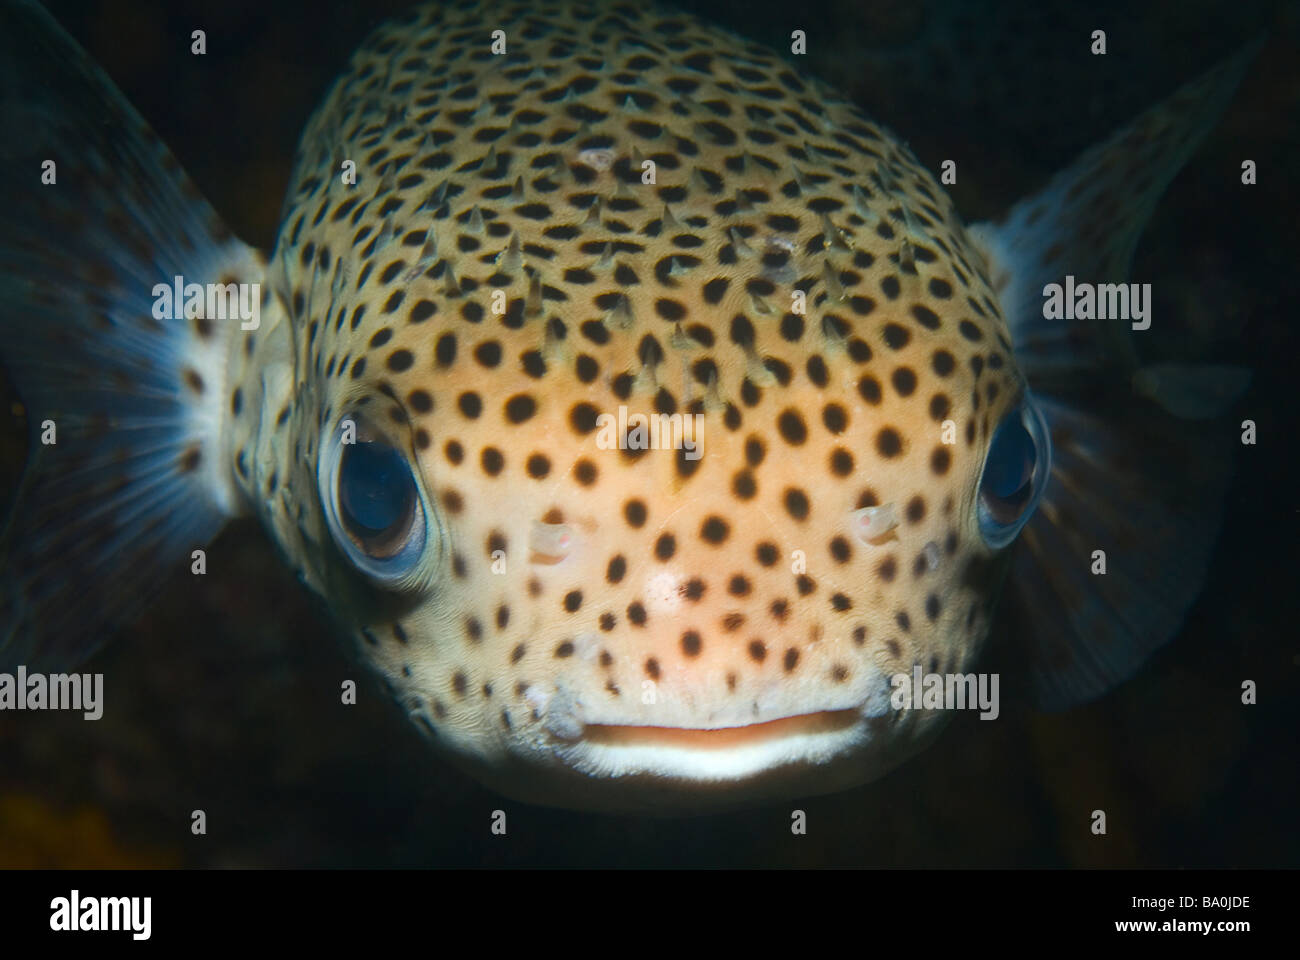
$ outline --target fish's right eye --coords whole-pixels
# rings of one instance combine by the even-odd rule
[[[419,569],[429,540],[426,510],[411,460],[385,438],[347,420],[326,445],[319,481],[328,524],[333,540],[355,566],[373,579],[387,585],[396,585]]]

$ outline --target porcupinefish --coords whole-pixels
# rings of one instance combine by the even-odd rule
[[[998,611],[1013,634],[1021,687],[1051,708],[1088,701],[1127,677],[1175,632],[1203,579],[1224,493],[1231,440],[1188,420],[1220,413],[1244,388],[1240,370],[1192,365],[1140,366],[1131,321],[1099,310],[1044,309],[1050,284],[1123,284],[1138,234],[1160,193],[1226,105],[1250,54],[1230,59],[1090,152],[995,224],[964,225],[934,173],[858,109],[775,53],[687,15],[640,4],[429,5],[375,30],[304,131],[274,250],[268,258],[233,237],[111,82],[34,1],[3,4],[4,129],[24,132],[0,147],[12,195],[0,217],[2,353],[35,432],[4,548],[2,664],[57,665],[84,659],[232,517],[253,513],[427,737],[491,787],[519,799],[575,808],[683,812],[841,789],[879,777],[931,740],[952,712],[894,700],[897,676],[974,671]]]

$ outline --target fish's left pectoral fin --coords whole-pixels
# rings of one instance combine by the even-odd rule
[[[1256,40],[1086,152],[1034,194],[1015,205],[1000,224],[974,224],[969,232],[986,254],[1012,336],[1017,359],[1035,388],[1084,371],[1137,365],[1127,318],[1097,319],[1044,308],[1053,284],[1058,290],[1075,281],[1089,285],[1125,283],[1137,242],[1162,193],[1217,121],[1263,42]]]
[[[1089,411],[1045,397],[1039,397],[1053,434],[1053,465],[1043,500],[1012,548],[1014,553],[993,636],[1008,641],[1006,671],[1027,686],[1032,700],[1046,709],[1064,709],[1095,699],[1136,673],[1146,660],[1177,633],[1205,580],[1220,525],[1237,437],[1223,420],[1194,422],[1172,415],[1128,391],[1116,390],[1112,399]]]

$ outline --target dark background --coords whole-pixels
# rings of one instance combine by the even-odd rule
[[[740,813],[683,820],[638,820],[527,807],[486,791],[436,757],[335,636],[252,522],[233,523],[209,549],[206,578],[179,571],[158,603],[84,669],[106,673],[106,713],[98,723],[62,714],[0,714],[0,866],[314,866],[463,865],[1300,866],[1298,735],[1300,727],[1300,660],[1295,598],[1298,505],[1293,464],[1300,74],[1295,67],[1300,21],[1295,5],[1263,2],[1032,3],[711,1],[692,11],[784,50],[792,28],[807,30],[810,54],[799,65],[838,85],[907,141],[925,165],[957,160],[956,202],[969,221],[995,217],[1087,147],[1262,31],[1270,38],[1223,118],[1159,205],[1135,258],[1134,280],[1154,282],[1156,316],[1179,320],[1172,354],[1252,365],[1257,375],[1239,413],[1258,422],[1259,446],[1242,448],[1220,543],[1205,590],[1179,635],[1130,682],[1089,707],[1049,716],[1007,702],[997,723],[962,712],[935,745],[883,780],[853,791]],[[125,92],[241,238],[269,249],[299,132],[326,88],[370,29],[407,2],[131,0],[127,2],[50,2],[51,11]],[[0,431],[0,480],[11,490],[22,464],[25,427],[18,407]],[[188,814],[199,807],[208,813],[208,836],[192,837]],[[790,809],[808,811],[809,835],[790,836]],[[1109,55],[1088,55],[1091,30],[1107,30]],[[360,705],[339,704],[339,683],[358,680]],[[510,813],[508,837],[488,833],[493,809]],[[1240,185],[1240,161],[1258,161],[1259,186]],[[190,56],[190,31],[207,30],[208,56]],[[1089,813],[1107,810],[1109,835],[1090,834]],[[1241,706],[1240,683],[1258,682],[1259,705]]]

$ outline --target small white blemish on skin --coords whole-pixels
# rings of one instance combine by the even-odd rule
[[[535,562],[556,563],[567,558],[575,543],[575,532],[568,524],[548,524],[535,522],[532,526],[529,543]]]
[[[539,716],[544,714],[553,694],[536,685],[530,685],[523,695],[525,700]]]
[[[585,727],[580,717],[580,704],[568,689],[558,685],[554,695],[548,698],[548,703],[542,715],[542,723],[546,730],[557,738],[571,741],[581,739]]]
[[[600,172],[610,169],[614,160],[614,151],[607,149],[591,149],[581,151],[578,157],[580,162]]]
[[[582,660],[588,662],[594,661],[598,654],[600,640],[596,633],[589,631],[585,631],[576,635],[573,640],[576,655]]]
[[[652,612],[663,612],[675,610],[681,605],[681,577],[675,573],[667,571],[655,574],[645,582],[645,602]]]
[[[939,565],[941,556],[939,545],[934,541],[930,541],[925,544],[922,551],[924,557],[929,571],[933,571],[937,569]]]
[[[858,538],[865,542],[881,541],[898,526],[898,516],[894,503],[890,502],[879,506],[863,508],[851,514],[851,525]]]

